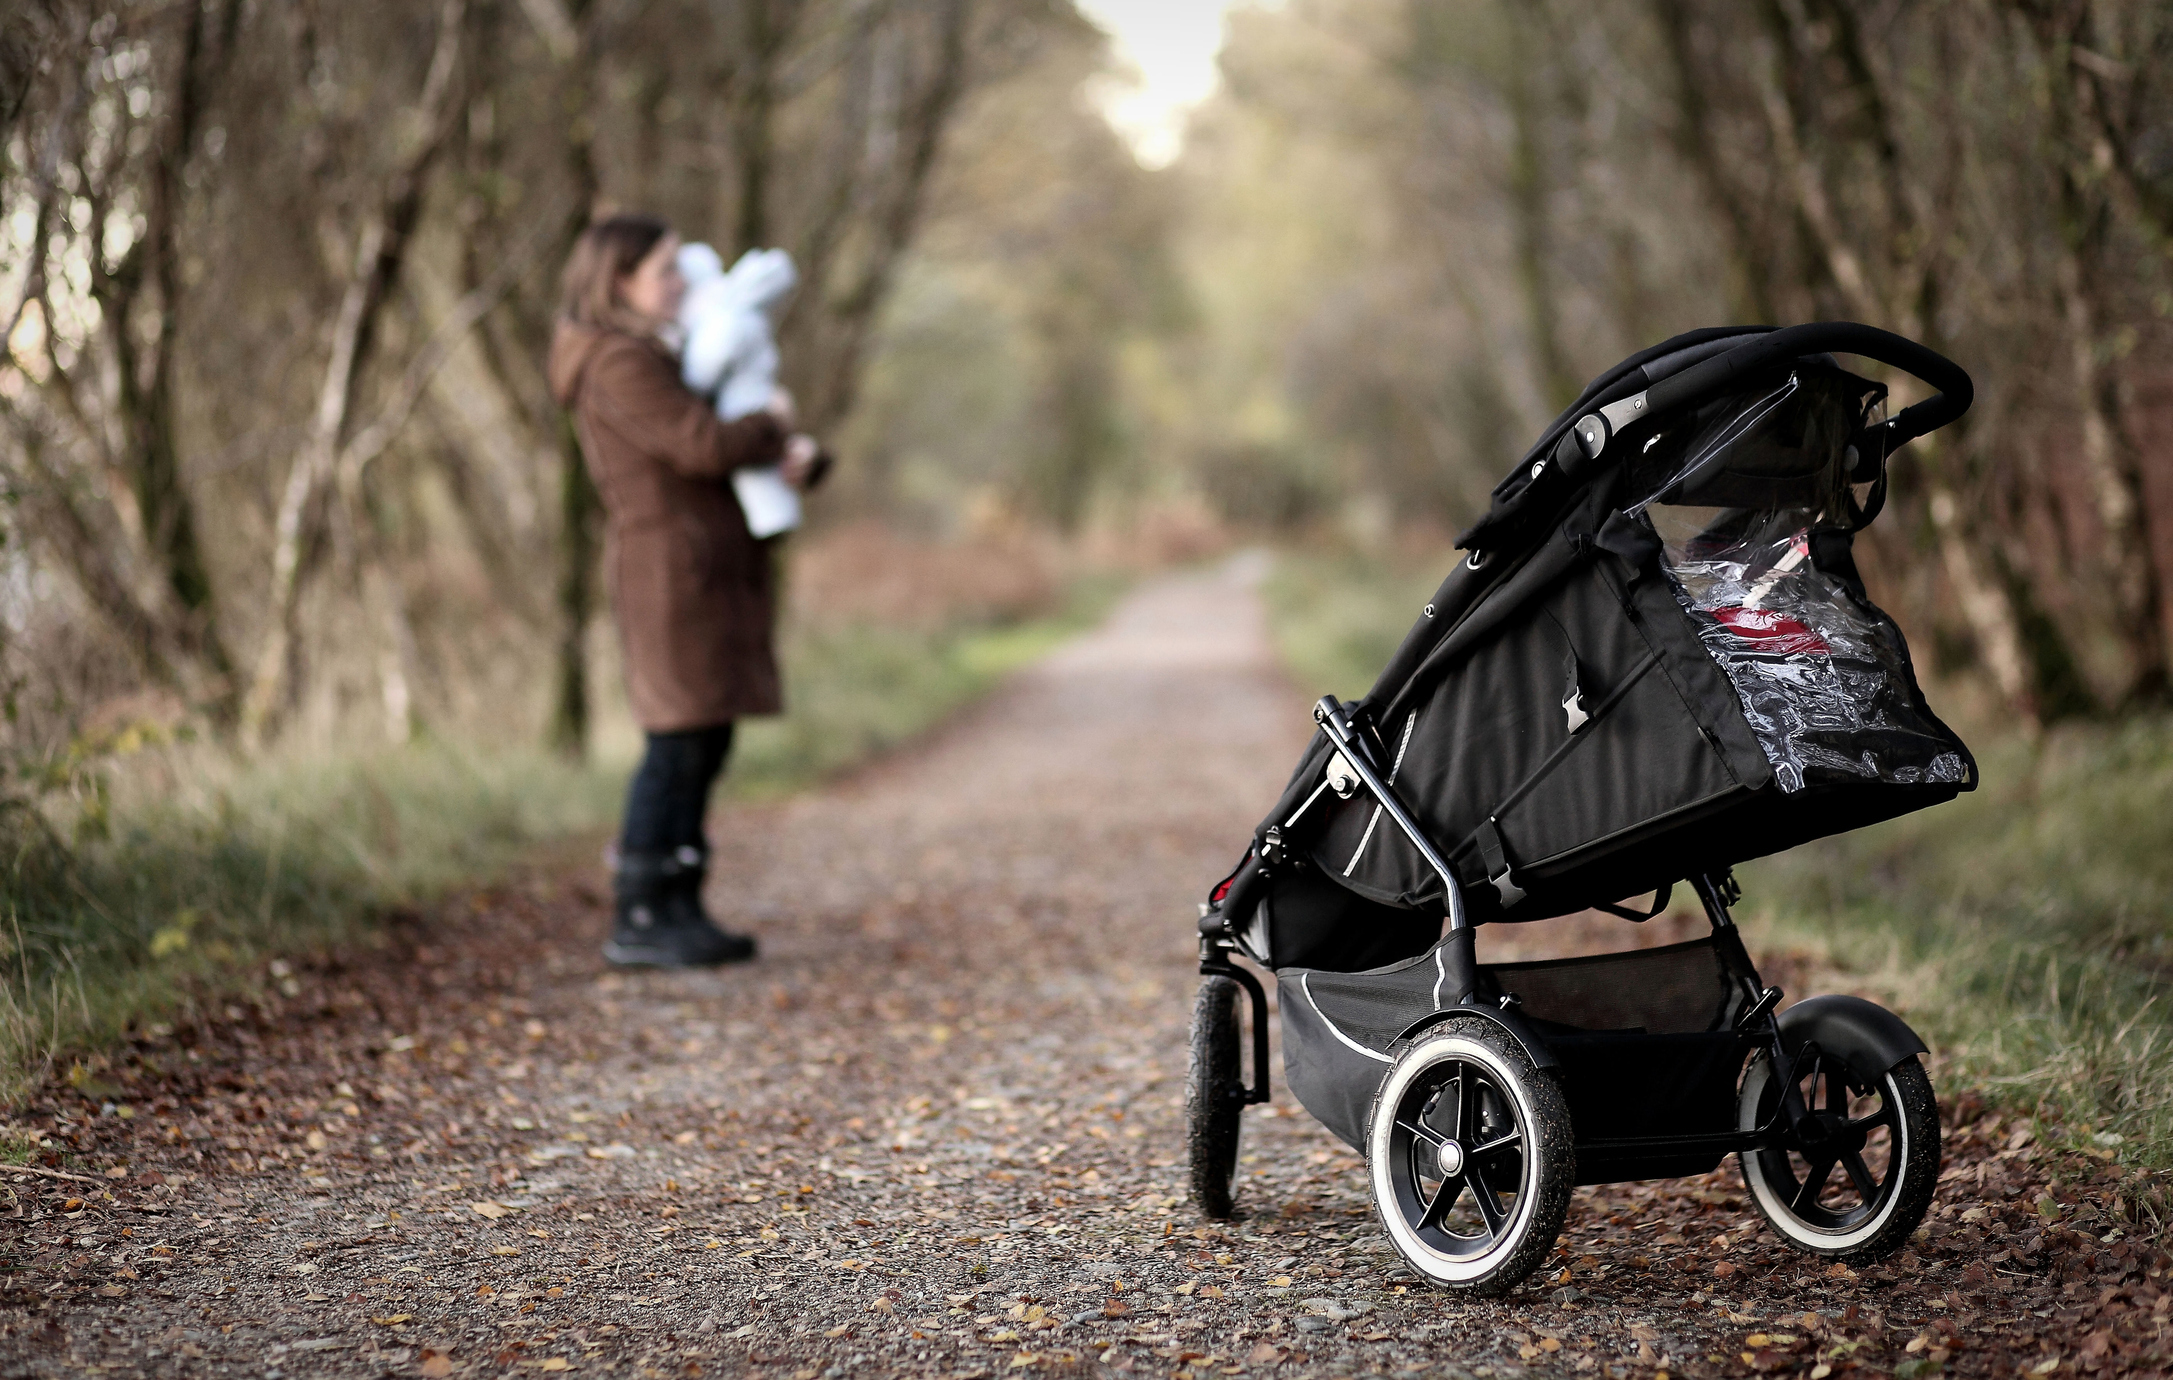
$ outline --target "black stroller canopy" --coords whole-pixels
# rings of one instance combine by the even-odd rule
[[[1730,915],[1734,863],[1949,799],[1977,781],[1970,753],[1924,702],[1900,630],[1871,602],[1851,556],[1854,535],[1880,513],[1892,454],[1969,406],[1969,378],[1942,357],[1880,330],[1834,322],[1790,329],[1696,331],[1644,352],[1598,378],[1493,491],[1491,509],[1458,542],[1466,550],[1365,697],[1316,703],[1317,735],[1246,856],[1200,910],[1201,971],[1187,1100],[1194,1193],[1209,1215],[1228,1215],[1240,1107],[1267,1099],[1268,1007],[1262,982],[1230,959],[1240,953],[1277,973],[1288,1087],[1328,1129],[1365,1153],[1374,1202],[1392,1244],[1424,1278],[1446,1287],[1499,1294],[1536,1270],[1560,1232],[1572,1185],[1705,1173],[1736,1152],[1760,1212],[1798,1248],[1864,1262],[1897,1251],[1922,1219],[1939,1177],[1938,1118],[1917,1035],[1894,1015],[1854,996],[1823,996],[1780,1011],[1781,990],[1763,985]],[[1634,921],[1658,915],[1679,880],[1695,888],[1713,933],[1663,949],[1482,966],[1474,927],[1597,907]],[[1862,356],[1914,374],[1938,391],[1888,420],[1885,385],[1843,369],[1835,354]],[[1239,1081],[1238,990],[1251,1003],[1253,1085]]]
[[[1973,395],[1967,375],[1941,356],[1887,332],[1846,322],[1777,329],[1720,328],[1680,335],[1605,372],[1495,487],[1489,512],[1458,539],[1469,554],[1442,584],[1370,691],[1347,707],[1389,780],[1455,872],[1474,921],[1537,918],[1601,904],[1943,800],[1976,783],[1974,760],[1924,702],[1898,628],[1870,602],[1850,555],[1853,534],[1878,516],[1894,452],[1965,411]],[[1367,935],[1373,963],[1396,911],[1438,915],[1449,905],[1443,879],[1366,793],[1324,792],[1338,751],[1325,733],[1314,741],[1255,843],[1292,848],[1321,874],[1313,925],[1277,925],[1303,949],[1298,931]],[[1938,391],[1888,419],[1885,386],[1842,369],[1834,354],[1861,356],[1914,374]],[[1342,968],[1318,952],[1291,961]],[[1352,906],[1380,907],[1360,924]]]

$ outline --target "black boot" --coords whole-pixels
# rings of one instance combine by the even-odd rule
[[[684,845],[675,851],[665,904],[668,922],[675,933],[683,937],[682,942],[706,956],[692,961],[704,963],[730,963],[750,960],[757,954],[755,939],[722,930],[707,913],[701,897],[708,869],[707,849]]]
[[[755,956],[754,940],[717,930],[702,911],[699,894],[707,859],[699,848],[684,847],[672,853],[621,853],[614,880],[615,910],[614,932],[602,951],[609,962],[623,966],[689,967],[745,961]]]

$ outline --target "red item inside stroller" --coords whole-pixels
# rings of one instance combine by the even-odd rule
[[[1637,355],[1599,377],[1494,490],[1491,510],[1458,540],[1466,551],[1365,697],[1316,705],[1319,731],[1239,866],[1204,903],[1189,1105],[1193,1189],[1204,1213],[1227,1216],[1243,1106],[1268,1098],[1267,1000],[1247,960],[1277,975],[1287,1083],[1309,1112],[1367,1156],[1372,1195],[1389,1238],[1420,1278],[1480,1294],[1513,1289],[1553,1248],[1573,1185],[1704,1173],[1736,1153],[1754,1203],[1792,1246],[1858,1263],[1897,1251],[1924,1215],[1939,1169],[1938,1118],[1919,1038],[1895,1015],[1856,997],[1825,996],[1787,1006],[1759,978],[1731,918],[1734,864],[1951,799],[1977,782],[1974,758],[1925,702],[1899,628],[1871,602],[1850,554],[1853,536],[1879,514],[1897,450],[1962,414],[1972,400],[1968,375],[1940,355],[1873,327],[1824,324],[1690,332]],[[1691,943],[1592,957],[1480,966],[1473,929],[1599,908],[1635,922],[1659,913],[1679,883],[1695,889],[1712,931]],[[1938,392],[1887,419],[1884,386],[1842,369],[1835,354],[1863,357],[1916,376]]]

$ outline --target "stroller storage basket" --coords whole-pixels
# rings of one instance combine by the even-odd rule
[[[1592,956],[1490,965],[1481,968],[1481,994],[1496,1001],[1512,995],[1521,1014],[1543,1032],[1568,1034],[1615,1033],[1689,1034],[1728,1029],[1743,1002],[1743,989],[1713,938],[1707,937],[1675,945]]]
[[[1871,602],[1851,558],[1852,537],[1881,510],[1890,455],[1968,408],[1968,376],[1938,355],[1868,326],[1831,323],[1778,330],[1726,328],[1681,335],[1603,374],[1494,490],[1491,509],[1458,543],[1467,550],[1364,698],[1316,703],[1318,733],[1242,861],[1200,908],[1201,973],[1187,1102],[1194,1198],[1211,1215],[1229,1215],[1242,1107],[1267,1099],[1267,998],[1242,956],[1276,973],[1287,1087],[1326,1128],[1364,1154],[1371,1195],[1391,1244],[1420,1277],[1446,1288],[1499,1295],[1539,1268],[1562,1228],[1575,1185],[1705,1173],[1736,1153],[1756,1209],[1795,1248],[1863,1265],[1899,1251],[1928,1209],[1939,1173],[1939,1120],[1918,1037],[1894,1014],[1845,994],[1796,1003],[1761,982],[1731,918],[1733,864],[1941,802],[1977,783],[1970,752],[1926,705],[1899,628]],[[1711,927],[1706,939],[1605,955],[1480,965],[1475,927],[1598,908],[1635,921],[1659,913],[1680,881],[1693,884]],[[1910,371],[1938,393],[1884,420],[1885,386],[1845,371],[1823,351],[1845,351]],[[1252,1002],[1253,1079],[1242,1078],[1238,988]]]
[[[1552,1052],[1575,1118],[1581,1158],[1588,1142],[1727,1131],[1733,1114],[1734,1084],[1746,1047],[1732,1025],[1745,1003],[1745,984],[1729,957],[1729,946],[1707,937],[1670,946],[1604,955],[1481,966],[1478,993],[1485,1007],[1509,1011]],[[1447,1005],[1445,945],[1435,944],[1425,954],[1361,974],[1290,968],[1279,971],[1287,1078],[1292,1091],[1316,1117],[1353,1147],[1362,1147],[1367,1104],[1401,1037]],[[1700,1113],[1684,1123],[1681,1098],[1694,1100]]]

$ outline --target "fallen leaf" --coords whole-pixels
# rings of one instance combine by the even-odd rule
[[[431,1353],[425,1355],[420,1364],[419,1370],[421,1375],[436,1380],[450,1375],[453,1367],[450,1357],[441,1353]]]
[[[561,1357],[551,1357],[543,1360],[538,1368],[547,1372],[560,1372],[567,1371],[572,1368],[570,1362]]]
[[[508,1245],[502,1245],[493,1248],[490,1253],[494,1256],[517,1256],[521,1253],[518,1248]]]
[[[510,1214],[512,1210],[494,1201],[485,1200],[474,1202],[469,1205],[476,1214],[490,1220],[497,1220]]]

